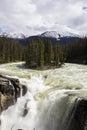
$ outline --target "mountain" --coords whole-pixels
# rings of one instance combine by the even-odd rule
[[[63,32],[51,31],[47,31],[43,33],[39,36],[44,37],[46,37],[55,38],[59,40],[60,38],[65,37],[80,37],[80,35],[69,32],[65,31],[67,32]]]
[[[24,39],[25,37],[25,35],[21,33],[15,34],[17,33],[10,33],[4,32],[0,32],[0,36],[5,36],[9,38],[18,39]]]
[[[53,44],[59,41],[60,44],[64,45],[65,44],[69,44],[76,40],[77,38],[78,40],[81,36],[77,34],[72,32],[71,30],[71,32],[66,30],[62,31],[64,30],[59,31],[61,30],[57,31],[47,31],[41,34],[37,35],[30,36],[28,37],[21,33],[18,34],[9,32],[5,32],[5,30],[0,29],[0,36],[4,36],[3,35],[8,37],[9,38],[15,39],[19,41],[21,44],[26,45],[26,41],[29,40],[29,41],[33,40],[37,40],[39,37],[43,39],[43,40],[47,39],[51,40],[51,41]]]
[[[0,28],[0,37],[3,37],[4,36],[11,39],[18,41],[23,45],[26,45],[26,39],[27,39],[25,35],[21,33],[13,33],[9,32],[4,29]]]
[[[20,39],[24,39],[26,36],[22,33],[18,33],[14,32],[8,28],[6,27],[0,26],[0,34],[1,38],[3,36],[9,37],[7,38]]]
[[[61,31],[57,32],[59,31],[47,31],[43,33],[38,35],[28,37],[27,39],[29,40],[27,41],[36,40],[39,38],[43,38],[41,39],[45,41],[47,39],[48,39],[54,44],[58,42],[62,45],[67,44],[71,44],[72,43],[77,39],[81,38],[81,36],[75,33],[70,32],[66,31],[65,32]]]

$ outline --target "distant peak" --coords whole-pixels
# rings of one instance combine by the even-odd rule
[[[47,31],[41,34],[42,37],[49,37],[59,39],[61,37],[81,37],[79,35],[66,31],[65,32],[59,31],[60,32],[56,31]]]
[[[21,33],[17,33],[16,35],[16,33],[12,33],[0,32],[0,36],[5,36],[9,38],[20,39],[25,38],[25,35]]]

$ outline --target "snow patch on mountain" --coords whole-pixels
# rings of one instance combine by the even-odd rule
[[[9,38],[17,39],[21,39],[27,37],[23,34],[21,33],[17,34],[19,33],[15,34],[17,33],[12,33],[0,32],[0,36],[5,36]]]
[[[22,39],[23,38],[24,40],[25,36],[25,35],[21,33],[16,33],[18,34],[14,33],[11,33],[7,36],[15,39]]]
[[[77,34],[76,34],[69,32],[65,31],[67,32],[62,32],[52,31],[48,31],[41,34],[42,37],[47,37],[59,39],[62,37],[81,37]]]
[[[13,31],[6,27],[0,26],[0,35],[1,37],[5,36],[9,38],[12,38],[16,39],[19,38],[17,39],[25,38],[25,35],[22,33],[17,33]]]
[[[57,25],[57,29],[53,31],[50,30],[38,35],[37,34],[35,35],[31,35],[34,36],[38,36],[52,38],[57,38],[55,39],[60,40],[60,38],[65,37],[82,37],[87,36],[87,34],[86,34],[83,32],[81,33],[65,25]],[[27,37],[30,37],[29,34],[26,34],[26,35],[20,32],[17,33],[12,30],[11,31],[8,27],[0,26],[0,36],[6,36],[10,38],[19,39],[23,39]]]

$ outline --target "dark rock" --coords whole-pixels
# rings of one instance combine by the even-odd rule
[[[23,114],[22,117],[24,117],[28,114],[28,110],[27,105],[28,101],[27,101],[24,106]]]
[[[1,75],[0,76],[0,113],[4,110],[8,108],[10,106],[14,104],[17,100],[17,99],[20,95],[20,90],[23,89],[23,94],[21,95],[25,95],[27,91],[27,90],[26,86],[25,86],[21,84],[20,83],[18,79],[13,78]]]
[[[47,79],[48,75],[44,75],[44,79]]]
[[[21,116],[25,117],[28,113],[28,109],[26,107],[23,112],[23,115]]]
[[[87,100],[83,99],[78,100],[78,98],[75,103],[74,107],[71,113],[71,117],[68,129],[66,130],[87,130]]]
[[[6,95],[4,95],[0,93],[1,101],[0,108],[0,112],[1,112],[6,109],[10,106],[14,104],[14,100],[13,96],[9,95],[4,94]]]
[[[23,93],[22,97],[23,96],[25,95],[27,91],[27,87],[24,85],[22,85]]]

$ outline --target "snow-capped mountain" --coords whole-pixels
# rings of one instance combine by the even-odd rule
[[[25,35],[21,33],[12,33],[8,34],[8,37],[16,39],[21,39],[25,38]]]
[[[21,44],[26,45],[26,41],[27,39],[31,41],[32,40],[36,40],[40,37],[42,37],[43,40],[48,39],[50,39],[53,44],[55,44],[58,40],[61,45],[68,44],[72,43],[73,42],[80,37],[81,37],[81,36],[74,33],[68,32],[64,31],[66,32],[49,31],[46,32],[42,33],[42,34],[30,36],[25,36],[25,35],[21,33],[17,34],[19,33],[13,33],[5,32],[7,33],[3,32],[0,32],[0,36],[2,37],[3,35],[9,38],[13,38],[15,41],[15,39],[19,41]]]
[[[69,32],[65,31],[67,32],[62,32],[52,31],[48,31],[43,33],[42,32],[41,36],[44,37],[54,38],[59,39],[63,37],[80,37],[80,35],[73,33]]]
[[[80,37],[80,35],[69,32],[60,32],[62,33],[55,31],[47,31],[39,35],[35,35],[38,36],[52,38],[54,38],[59,39],[63,37]],[[17,37],[19,39],[27,37],[28,36],[26,36],[22,33],[14,33],[4,32],[0,31],[0,36],[4,36],[3,35],[8,37],[16,39]]]
[[[35,34],[37,35],[36,36],[47,37],[52,38],[56,38],[57,40],[63,37],[80,37],[79,32],[74,29],[71,28],[65,25],[57,25],[57,26],[56,30],[51,30],[53,31],[49,30],[39,35]],[[7,27],[1,26],[0,27],[0,35],[4,35],[11,38],[16,38],[14,39],[19,38],[19,39],[22,38],[22,39],[26,37],[30,37],[29,34],[23,35],[26,33],[16,32]],[[35,36],[35,35],[31,35],[31,36]]]
[[[4,27],[0,27],[0,36],[8,36],[6,37],[11,38],[18,39],[25,38],[25,35],[22,33],[16,33],[11,30],[9,30],[9,29]]]
[[[8,38],[19,39],[25,38],[25,35],[21,33],[18,34],[14,33],[1,32],[0,31],[0,36],[7,36]]]
[[[53,31],[50,30],[43,33],[41,34],[40,32],[40,35],[35,34],[37,35],[30,35],[33,36],[38,36],[52,38],[56,38],[58,40],[63,37],[81,37],[80,33],[74,29],[71,28],[65,25],[57,25],[56,31],[55,29],[54,31],[52,30]],[[25,35],[24,31],[23,33],[19,32],[16,32],[7,27],[1,26],[0,27],[0,35],[4,35],[11,38],[15,38],[16,40],[16,38],[21,39],[22,37],[22,39],[26,37],[30,37],[28,33]]]

